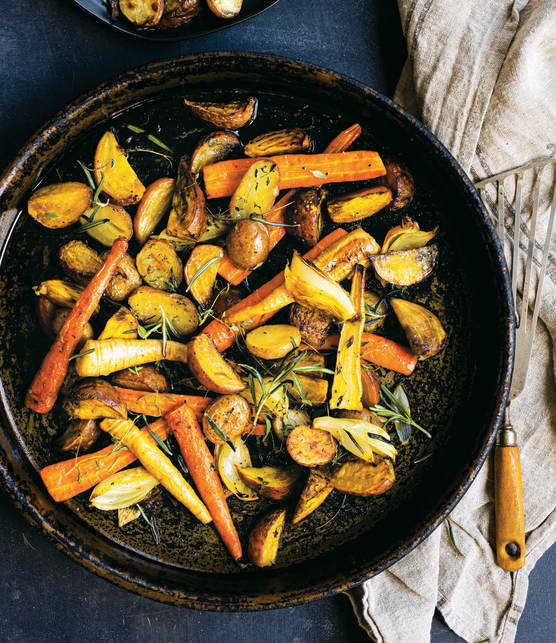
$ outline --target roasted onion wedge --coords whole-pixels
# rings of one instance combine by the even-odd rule
[[[241,147],[241,143],[237,135],[229,131],[217,131],[209,134],[202,138],[198,143],[191,157],[191,173],[195,176],[207,165],[223,160],[227,155]]]
[[[423,247],[434,238],[438,229],[438,226],[429,232],[420,230],[420,225],[409,217],[403,217],[400,225],[389,230],[384,240],[381,250],[382,254],[395,251],[406,250]]]
[[[299,152],[309,152],[312,148],[313,144],[311,139],[302,128],[293,128],[291,129],[283,129],[264,133],[250,140],[245,147],[244,152],[246,156],[253,157],[260,157]]]
[[[214,456],[216,467],[224,485],[239,499],[243,501],[253,501],[259,499],[255,491],[244,483],[238,472],[238,467],[251,468],[252,464],[248,448],[242,439],[239,438],[233,441],[233,448],[227,444],[216,444],[214,451]]]
[[[180,161],[172,202],[172,207],[170,212],[166,230],[168,234],[181,239],[198,240],[205,231],[207,218],[204,194],[194,178],[190,168],[189,160],[184,156]]]
[[[421,305],[398,298],[391,298],[390,304],[405,333],[412,352],[421,360],[428,359],[442,350],[446,344],[447,334],[437,316]]]

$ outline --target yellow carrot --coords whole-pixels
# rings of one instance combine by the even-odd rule
[[[106,419],[101,422],[101,428],[125,446],[136,455],[141,463],[165,488],[171,494],[197,517],[202,523],[207,524],[212,520],[207,508],[181,474],[162,451],[148,440],[142,432],[132,421],[126,420],[121,421]]]

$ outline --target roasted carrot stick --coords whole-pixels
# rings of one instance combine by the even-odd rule
[[[105,419],[100,424],[101,428],[125,446],[136,455],[141,463],[165,488],[171,494],[188,509],[204,524],[211,522],[211,516],[206,507],[178,470],[164,453],[130,420],[117,420]]]
[[[344,152],[361,135],[361,125],[355,124],[341,132],[333,139],[325,149],[325,153],[337,153]],[[218,266],[218,273],[233,285],[238,285],[247,277],[251,274],[251,271],[246,270],[236,267],[228,257],[225,252],[224,255]],[[272,209],[270,213],[266,216],[266,220],[275,223],[284,223],[284,215],[286,208],[294,198],[297,190],[290,189],[279,200]],[[271,251],[285,235],[285,228],[281,227],[271,226],[269,230],[269,247]]]
[[[350,152],[314,154],[303,155],[299,154],[290,154],[268,157],[277,164],[280,174],[280,189],[317,186],[329,183],[365,180],[383,176],[386,172],[382,160],[377,152],[364,150]],[[225,197],[233,194],[246,171],[259,158],[248,158],[222,161],[203,167],[204,182],[207,198]]]
[[[177,406],[186,403],[188,404],[198,419],[200,420],[205,409],[212,400],[207,397],[188,395],[135,390],[118,387],[114,387],[127,407],[128,411],[153,417],[160,417]]]
[[[239,327],[232,326],[217,320],[213,320],[203,331],[211,336],[217,349],[222,352],[228,348],[234,343],[235,339],[240,333]],[[232,313],[255,305],[264,299],[284,282],[283,271],[282,271],[243,300],[230,308],[227,312]],[[321,239],[318,244],[304,254],[304,258],[312,260],[324,250],[341,238],[348,234],[345,230],[338,228]],[[249,331],[264,323],[274,315],[272,313],[268,315],[256,320],[249,326]]]
[[[27,393],[25,403],[28,408],[40,413],[46,413],[51,410],[55,402],[67,371],[69,361],[81,337],[85,327],[99,303],[100,299],[117,268],[127,249],[128,243],[125,238],[120,237],[114,243],[103,265],[93,277],[81,295],[63,324],[61,329],[41,365]]]
[[[235,560],[241,558],[242,554],[241,544],[227,504],[223,488],[215,467],[213,457],[207,446],[200,426],[193,412],[189,406],[185,404],[167,413],[165,418],[178,443],[182,455],[200,495],[207,507],[212,517],[214,525],[228,550]]]
[[[96,452],[76,457],[46,466],[40,472],[41,477],[48,491],[54,500],[58,502],[67,500],[91,488],[114,473],[129,465],[137,459],[135,455],[121,444],[112,444]],[[151,431],[164,441],[168,435],[168,428],[165,420],[161,419],[150,424]],[[141,429],[147,440],[151,440],[154,446],[155,442],[149,433],[147,428]]]

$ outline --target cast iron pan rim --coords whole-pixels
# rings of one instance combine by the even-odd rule
[[[167,587],[137,576],[118,566],[94,550],[85,548],[70,535],[66,535],[60,527],[54,515],[43,514],[33,501],[18,485],[17,476],[6,468],[0,467],[1,482],[11,499],[31,523],[40,526],[62,551],[91,571],[129,589],[141,592],[163,602],[176,603],[197,609],[220,610],[255,610],[291,606],[351,589],[399,560],[432,533],[449,514],[467,490],[483,464],[493,444],[496,432],[501,423],[509,392],[513,363],[515,332],[515,321],[508,272],[498,238],[484,206],[470,180],[448,150],[415,118],[393,101],[356,80],[323,68],[282,57],[246,52],[212,52],[203,54],[193,54],[148,64],[127,72],[103,83],[71,103],[34,134],[18,153],[16,159],[6,170],[0,179],[0,199],[11,178],[43,142],[41,134],[73,116],[74,112],[95,101],[102,95],[143,80],[154,73],[176,65],[185,65],[201,59],[216,60],[223,58],[234,58],[246,62],[263,60],[288,66],[291,70],[325,74],[338,83],[354,87],[380,104],[382,108],[409,122],[416,135],[427,140],[440,157],[458,174],[470,199],[470,208],[482,229],[484,241],[491,255],[496,257],[498,287],[503,295],[500,299],[506,328],[503,338],[504,354],[500,369],[498,391],[490,424],[490,428],[467,475],[439,510],[422,518],[421,525],[406,539],[409,541],[386,553],[384,562],[376,569],[364,568],[348,580],[340,573],[316,586],[283,592],[280,596],[258,596],[251,602],[248,597],[224,595],[217,599],[211,594],[206,595],[199,593],[193,601],[181,588],[173,588],[170,593]]]

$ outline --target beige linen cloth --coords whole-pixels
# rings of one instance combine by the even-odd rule
[[[525,567],[513,575],[496,566],[494,552],[493,478],[491,458],[450,516],[456,543],[465,556],[459,556],[450,543],[446,524],[441,525],[430,537],[406,557],[350,594],[359,622],[378,643],[417,643],[429,641],[433,611],[438,608],[449,627],[468,642],[484,641],[509,643],[515,639],[518,620],[525,605],[529,573],[540,556],[554,543],[556,530],[556,389],[555,381],[556,341],[556,232],[552,241],[544,295],[525,391],[512,406],[512,421],[517,432],[522,456],[527,554]],[[418,117],[448,147],[474,181],[548,154],[547,144],[556,144],[556,0],[398,0],[402,24],[408,47],[408,57],[394,98]],[[535,258],[540,258],[540,244],[544,243],[549,207],[548,194],[554,183],[553,168],[545,168]],[[504,185],[511,199],[513,191],[509,181]],[[511,234],[511,221],[507,221],[507,235]]]

